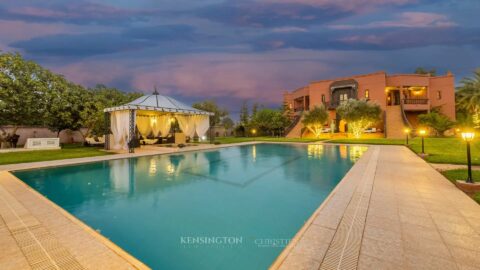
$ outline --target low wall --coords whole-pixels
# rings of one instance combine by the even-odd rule
[[[49,130],[48,128],[44,127],[21,126],[17,128],[16,134],[20,136],[19,138],[18,145],[23,146],[28,138],[57,138],[57,133]],[[80,143],[85,141],[79,131],[73,131],[65,130],[59,133],[60,143]],[[3,133],[2,129],[8,133],[12,133],[14,126],[1,126],[0,133]]]

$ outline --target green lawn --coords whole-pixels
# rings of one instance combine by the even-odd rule
[[[466,144],[459,138],[425,138],[425,152],[429,155],[425,158],[428,162],[435,163],[466,164]],[[329,141],[329,143],[351,143],[364,144],[401,145],[405,143],[405,140],[399,139],[388,139],[382,138],[380,139],[338,139]],[[477,140],[472,143],[472,164],[480,165],[480,140]],[[421,152],[421,138],[416,138],[409,141],[409,146],[414,152],[419,153]]]
[[[395,139],[377,138],[373,138],[371,139],[337,139],[329,140],[328,143],[352,144],[365,144],[384,145],[403,145],[405,144],[405,140],[401,139]]]
[[[467,177],[467,170],[465,169],[454,169],[456,170],[451,170],[443,171],[442,174],[453,183],[455,184],[456,179],[457,180],[465,180]],[[480,171],[475,171],[475,169],[472,173],[473,178],[474,182],[480,182]],[[478,193],[474,194],[473,199],[479,203],[480,205],[480,192],[476,192]]]
[[[34,151],[22,152],[0,153],[0,165],[20,163],[43,161],[77,158],[107,155],[110,155],[111,153],[102,151],[101,152],[102,148],[94,147],[85,147],[80,144],[68,144],[63,146],[61,150],[38,150]]]
[[[238,143],[243,142],[263,141],[274,142],[303,142],[305,143],[310,142],[321,141],[321,139],[314,139],[298,138],[270,137],[218,137],[214,139],[216,140],[214,141],[219,142],[222,144]]]

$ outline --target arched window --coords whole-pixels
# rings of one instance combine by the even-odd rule
[[[365,99],[369,100],[368,99],[370,98],[369,93],[369,89],[365,90]]]

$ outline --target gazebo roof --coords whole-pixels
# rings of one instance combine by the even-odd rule
[[[197,109],[187,105],[171,97],[160,95],[156,90],[154,93],[149,95],[145,95],[131,102],[124,105],[104,109],[104,112],[109,112],[123,110],[131,110],[129,109],[138,110],[157,111],[166,112],[186,114],[190,114],[213,115],[213,113]]]

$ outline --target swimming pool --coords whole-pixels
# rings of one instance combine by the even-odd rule
[[[289,241],[323,201],[366,149],[365,147],[279,144],[256,144],[228,147],[207,151],[114,160],[70,166],[13,172],[16,176],[33,188],[75,216],[154,269],[267,269]]]

